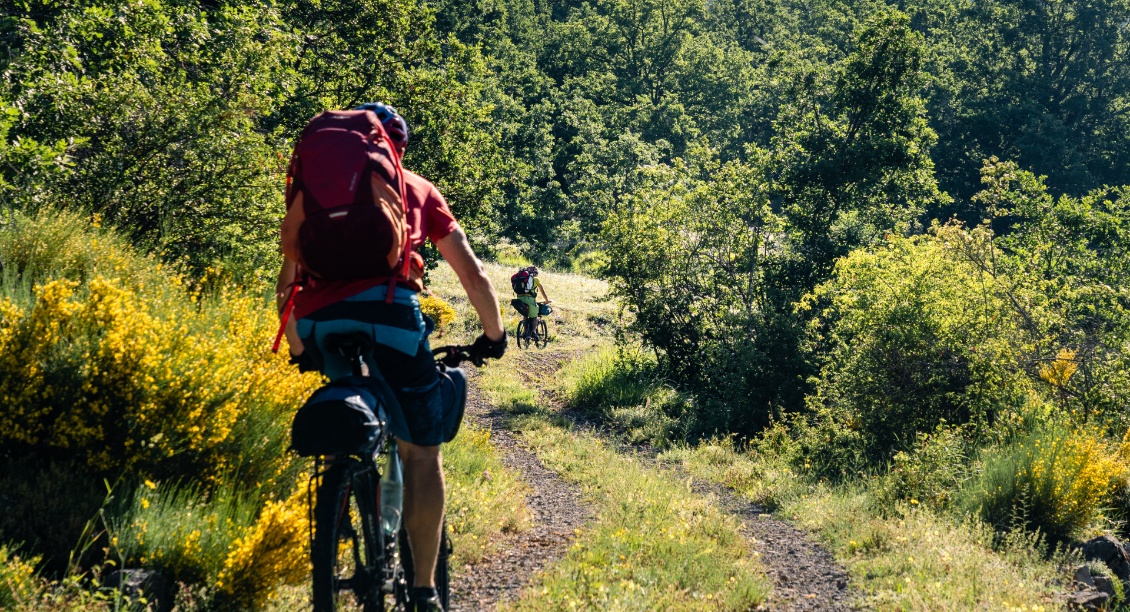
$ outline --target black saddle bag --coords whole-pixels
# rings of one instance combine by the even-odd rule
[[[294,416],[291,433],[291,448],[301,456],[318,456],[336,454],[361,454],[375,449],[386,423],[385,415],[377,394],[369,380],[362,377],[348,377],[325,385],[315,391]]]
[[[450,442],[456,437],[464,416],[466,400],[466,376],[461,368],[447,368],[441,366],[437,372],[440,380],[441,399],[444,419],[443,425],[444,429],[443,442]]]

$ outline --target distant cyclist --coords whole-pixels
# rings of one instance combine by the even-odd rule
[[[517,300],[525,305],[525,316],[531,319],[539,317],[539,307],[536,299],[539,288],[546,304],[551,302],[539,278],[539,271],[537,267],[532,265],[521,269],[511,278],[512,288],[517,293]]]
[[[404,522],[416,571],[410,593],[411,611],[443,612],[433,581],[444,513],[445,490],[440,447],[443,418],[436,367],[427,339],[434,325],[422,315],[417,294],[422,287],[423,260],[414,250],[429,239],[455,271],[485,330],[470,348],[473,361],[502,357],[507,343],[494,288],[442,195],[431,182],[400,167],[399,157],[408,142],[408,126],[392,106],[372,102],[352,111],[328,112],[333,122],[325,135],[316,131],[309,140],[323,146],[299,150],[292,165],[296,181],[288,186],[288,211],[282,230],[284,261],[277,285],[280,310],[294,361],[321,370],[333,381],[353,373],[348,358],[328,350],[327,336],[363,332],[371,337],[374,346],[363,355],[364,363],[377,369],[394,390],[405,419],[389,419],[405,469]],[[395,242],[390,257],[377,263],[394,267],[392,274],[339,278],[311,275],[317,262],[345,254],[345,264],[361,260],[380,245],[379,225],[345,226],[351,214],[361,223],[383,214],[399,220],[406,244]],[[334,173],[344,162],[351,162],[349,145],[360,146],[349,140],[336,141],[345,130],[336,125],[369,125],[378,120],[398,153],[381,175],[379,167],[358,182],[356,175]],[[347,188],[358,190],[352,206],[334,215],[304,217],[315,210],[306,200],[329,197]],[[339,242],[315,241],[317,231],[331,221],[352,232]],[[322,246],[323,252],[301,249],[303,239]],[[308,184],[298,172],[303,161],[312,180]],[[384,140],[371,135],[363,144]],[[370,158],[386,158],[371,152]],[[293,312],[283,305],[289,300]]]

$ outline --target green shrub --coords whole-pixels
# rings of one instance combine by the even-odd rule
[[[678,427],[683,426],[685,431],[690,426],[693,412],[685,410],[687,399],[667,386],[660,375],[657,363],[641,353],[624,348],[606,347],[584,358],[570,362],[563,368],[558,377],[560,387],[567,402],[570,407],[596,417],[615,428],[630,442],[648,442],[662,446],[675,434]]]
[[[1074,430],[1064,427],[1048,426],[1003,446],[984,451],[981,473],[966,486],[960,495],[959,504],[967,511],[977,515],[1000,531],[1021,528],[1042,533],[1053,543],[1069,539],[1097,520],[1117,488],[1125,486],[1128,470],[1124,453],[1090,429]]]
[[[585,250],[573,258],[571,264],[571,268],[574,273],[597,277],[601,277],[608,268],[610,261],[609,255],[604,250]]]
[[[866,442],[861,431],[850,423],[842,421],[839,415],[827,409],[820,409],[815,414],[790,416],[783,424],[773,428],[793,438],[794,443],[788,446],[788,455],[794,468],[800,473],[818,480],[829,480],[835,482],[867,474],[875,468],[865,457]],[[774,433],[772,428],[766,433]]]
[[[807,306],[821,310],[810,329],[808,341],[815,352],[828,352],[808,403],[813,410],[826,410],[837,426],[858,432],[864,457],[871,466],[882,465],[900,451],[913,448],[917,434],[931,432],[941,423],[971,424],[975,432],[984,430],[1004,415],[1020,409],[1031,386],[1021,367],[1022,347],[1014,342],[1024,336],[998,281],[954,252],[979,237],[955,228],[942,228],[929,237],[894,238],[879,248],[856,251],[838,262],[834,277],[807,298]]]
[[[949,507],[969,472],[969,444],[961,428],[939,425],[933,433],[918,433],[916,444],[912,450],[897,452],[893,458],[888,471],[878,483],[875,493],[878,509],[893,509],[899,501],[912,505],[928,504],[941,510]]]

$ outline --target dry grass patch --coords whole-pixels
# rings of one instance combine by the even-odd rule
[[[731,486],[746,497],[778,507],[777,515],[790,519],[800,527],[819,535],[852,576],[852,589],[858,593],[862,607],[881,610],[1057,610],[1053,599],[1063,558],[1046,559],[1034,537],[1016,533],[1000,537],[990,526],[975,520],[961,522],[912,503],[877,513],[874,497],[866,488],[844,489],[808,485],[780,461],[750,451],[744,452],[725,441],[708,443],[694,449],[682,449],[664,454],[667,461],[681,461],[692,474]]]

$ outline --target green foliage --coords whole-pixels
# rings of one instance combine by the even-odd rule
[[[703,431],[753,432],[767,425],[771,414],[801,403],[805,377],[812,372],[800,344],[805,314],[794,309],[794,302],[830,273],[834,260],[856,247],[873,243],[887,232],[907,230],[925,202],[938,196],[927,151],[933,140],[916,93],[920,41],[907,27],[903,15],[888,14],[874,20],[858,33],[856,48],[827,75],[795,71],[795,102],[781,111],[781,133],[772,150],[749,149],[750,162],[717,163],[709,150],[696,150],[692,163],[649,169],[641,186],[610,216],[603,229],[611,262],[607,271],[616,290],[635,315],[634,325],[648,345],[655,347],[677,383],[699,393]]]
[[[987,450],[981,460],[983,466],[980,474],[960,494],[959,505],[999,530],[1024,529],[1041,533],[1052,543],[1068,540],[1100,518],[1100,513],[1110,502],[1114,490],[1125,486],[1128,470],[1125,454],[1091,431],[1053,425],[1035,431],[1001,447]]]
[[[587,358],[571,362],[562,369],[557,378],[568,407],[595,417],[618,430],[621,436],[630,443],[645,442],[654,446],[663,446],[672,439],[694,428],[692,402],[664,384],[656,363],[645,355],[625,348],[615,349],[608,347],[594,353]]]
[[[170,260],[187,259],[197,274],[222,259],[232,262],[238,274],[260,281],[277,257],[276,232],[282,213],[283,174],[294,137],[311,116],[328,108],[347,108],[371,99],[384,99],[404,109],[413,129],[406,164],[437,182],[479,245],[497,231],[495,208],[502,205],[504,185],[524,175],[500,153],[498,133],[490,128],[489,73],[476,49],[453,43],[443,47],[425,5],[411,0],[371,0],[359,3],[309,3],[298,0],[285,3],[232,4],[152,2],[117,7],[93,2],[24,9],[0,20],[0,37],[8,43],[0,83],[0,195],[9,206],[30,211],[49,202],[99,214],[105,223],[121,228],[136,242]]]
[[[810,327],[808,343],[827,356],[808,402],[813,409],[824,408],[839,427],[858,432],[868,463],[878,466],[899,451],[911,449],[918,434],[932,432],[940,423],[971,424],[982,432],[1007,412],[1018,411],[1025,401],[1028,380],[1018,366],[1021,348],[1014,343],[1020,332],[1009,303],[993,279],[960,256],[960,251],[978,240],[985,245],[985,235],[940,227],[934,236],[906,239],[894,238],[874,250],[859,250],[837,263],[835,275],[809,298],[808,304],[825,304]]]
[[[1047,175],[1053,191],[1078,196],[1103,185],[1123,181],[1130,158],[1126,145],[1127,118],[1122,109],[1130,84],[1130,75],[1120,68],[1130,52],[1130,38],[1124,24],[1130,19],[1130,4],[1123,0],[1092,2],[1065,0],[1041,3],[1017,3],[998,0],[963,4],[940,0],[908,7],[914,23],[932,42],[927,64],[933,78],[928,98],[932,123],[940,137],[936,155],[941,186],[963,201],[979,190],[977,170],[983,160],[994,156],[1015,160],[1038,175]],[[981,220],[977,208],[966,205],[958,209],[971,223]]]
[[[915,447],[908,451],[900,451],[892,458],[889,470],[883,477],[875,492],[877,508],[883,511],[898,507],[900,503],[909,505],[928,504],[938,510],[948,509],[953,502],[953,498],[969,475],[970,451],[971,444],[961,428],[939,425],[933,433],[918,433]]]
[[[1130,369],[1126,349],[1130,336],[1130,246],[1130,196],[1124,188],[1104,188],[1079,198],[1051,196],[1041,180],[1013,163],[990,160],[982,171],[986,188],[976,199],[1000,221],[1008,223],[1012,229],[998,240],[1001,253],[995,260],[983,255],[973,259],[981,267],[1013,278],[1011,295],[1018,315],[1037,342],[1027,370],[1048,384],[1050,393],[1065,408],[1079,412],[1083,418],[1097,413],[1126,426],[1126,400],[1130,395]],[[1070,367],[1060,378],[1051,381],[1042,371],[1069,355]]]
[[[891,230],[906,231],[926,206],[946,197],[937,190],[928,152],[937,137],[927,125],[924,102],[918,94],[925,76],[920,70],[924,47],[922,38],[909,29],[907,16],[894,12],[879,14],[858,31],[852,52],[828,72],[800,69],[794,77],[792,103],[782,109],[776,145],[778,184],[795,253],[788,273],[803,286],[826,277],[835,259]]]

